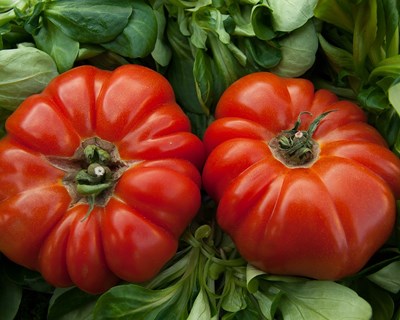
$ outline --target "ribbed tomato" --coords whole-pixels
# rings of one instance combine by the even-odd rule
[[[199,172],[204,160],[204,147],[200,139],[190,132],[190,121],[175,101],[173,90],[165,78],[156,72],[138,65],[125,65],[111,72],[88,66],[77,67],[56,77],[41,94],[31,96],[10,116],[6,124],[8,135],[0,141],[0,251],[18,264],[40,271],[49,283],[62,287],[76,285],[83,290],[93,293],[103,292],[122,279],[134,282],[146,281],[153,277],[176,252],[179,237],[197,212],[201,202],[200,191],[201,177]]]
[[[283,78],[267,72],[261,72],[246,76],[236,82],[225,91],[216,108],[215,120],[205,132],[204,143],[209,154],[203,172],[204,189],[218,202],[217,217],[219,224],[232,238],[242,256],[255,266],[269,273],[310,277],[320,279],[338,279],[358,272],[390,236],[395,221],[396,207],[395,200],[400,198],[400,160],[387,148],[384,140],[375,129],[366,123],[366,114],[355,104],[348,101],[341,101],[332,93],[326,90],[315,90],[311,82],[304,79]]]

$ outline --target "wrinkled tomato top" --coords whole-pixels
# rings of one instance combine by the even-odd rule
[[[396,208],[395,199],[400,199],[400,160],[387,148],[384,140],[375,129],[366,123],[366,116],[358,106],[348,101],[341,101],[332,93],[326,90],[316,91],[309,80],[282,78],[268,72],[261,72],[246,76],[233,84],[222,96],[216,109],[216,119],[205,132],[204,141],[208,155],[203,172],[204,189],[218,202],[217,219],[222,228],[231,235],[241,254],[251,263],[268,273],[304,276],[321,279],[338,279],[357,272],[384,243],[388,238],[394,225]],[[280,142],[278,149],[284,149],[286,144],[293,145],[296,139],[304,135],[315,119],[325,113],[312,136],[316,148],[310,162],[300,165],[290,166],[276,156],[275,149],[271,147],[277,136],[284,135],[301,119],[298,134]]]
[[[140,282],[151,279],[176,252],[179,237],[197,212],[200,205],[200,170],[204,161],[204,148],[200,139],[190,132],[190,122],[175,101],[173,90],[165,78],[150,69],[136,65],[125,65],[111,72],[88,66],[77,67],[55,78],[42,93],[28,97],[8,119],[6,125],[8,135],[0,141],[0,251],[17,263],[40,271],[46,280],[56,286],[76,286],[91,293],[103,292],[122,279],[127,281]],[[100,169],[107,170],[107,182],[87,186],[83,181],[83,194],[77,186],[77,171],[86,177],[89,170],[83,156],[83,145],[93,146],[111,157]],[[105,191],[93,191],[99,184]],[[98,178],[89,174],[89,180]]]

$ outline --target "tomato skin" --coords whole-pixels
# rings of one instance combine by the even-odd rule
[[[218,223],[232,238],[242,256],[252,264],[268,273],[287,275],[305,276],[310,278],[336,280],[353,274],[360,270],[389,237],[393,229],[396,212],[395,200],[400,198],[400,160],[387,148],[384,140],[377,131],[366,123],[366,116],[359,107],[348,101],[341,101],[332,93],[326,90],[315,91],[310,81],[302,79],[285,79],[264,71],[240,78],[223,94],[216,108],[216,119],[205,132],[204,141],[208,155],[202,175],[204,189],[218,202],[217,215]],[[319,144],[319,153],[314,161],[306,165],[290,167],[276,158],[269,146],[270,141],[284,130],[292,129],[300,113],[306,111],[312,113],[302,115],[299,130],[306,130],[314,118],[329,110],[335,110],[322,119],[312,137]]]
[[[112,72],[101,70],[91,66],[82,66],[63,73],[52,81],[43,92],[27,98],[6,122],[7,136],[0,141],[0,251],[17,263],[39,271],[50,284],[58,287],[77,286],[83,290],[95,294],[103,292],[121,280],[139,282],[147,281],[156,275],[177,250],[179,238],[200,207],[201,169],[205,159],[205,150],[202,141],[190,132],[190,122],[177,104],[171,87],[165,78],[150,69],[136,65],[125,65]],[[109,176],[111,186],[100,200],[94,200],[94,208],[90,207],[88,198],[77,189],[78,180],[73,180],[83,169],[83,145],[97,142],[96,146],[113,145],[111,170],[116,171]]]

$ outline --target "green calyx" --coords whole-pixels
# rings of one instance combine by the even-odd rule
[[[84,150],[84,154],[87,165],[87,167],[80,170],[75,177],[76,185],[76,189],[78,193],[84,196],[96,196],[111,186],[113,181],[113,177],[111,169],[107,166],[110,164],[111,157],[108,152],[94,145],[87,145]]]
[[[319,153],[319,148],[318,144],[312,137],[319,124],[327,115],[336,110],[331,110],[321,114],[312,122],[307,130],[299,130],[301,123],[301,116],[305,114],[311,115],[311,113],[306,111],[300,113],[294,126],[292,129],[283,131],[277,136],[270,141],[269,145],[274,156],[285,165],[289,167],[299,167],[312,165]]]

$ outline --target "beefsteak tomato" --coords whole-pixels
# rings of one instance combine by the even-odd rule
[[[339,279],[357,272],[385,242],[391,234],[395,222],[396,206],[395,200],[400,198],[400,161],[387,147],[384,140],[375,129],[366,123],[366,114],[355,104],[348,101],[341,101],[332,93],[323,89],[316,91],[311,82],[305,79],[282,78],[267,72],[261,72],[246,76],[238,80],[225,91],[216,107],[215,120],[205,132],[204,141],[208,156],[203,171],[203,187],[218,202],[217,219],[220,225],[232,238],[242,256],[250,263],[266,272],[274,274],[304,276],[319,279]]]
[[[6,122],[7,136],[0,141],[0,251],[16,263],[39,271],[48,282],[58,287],[75,285],[87,292],[98,293],[105,291],[121,279],[132,282],[146,281],[153,277],[176,252],[179,237],[196,214],[201,202],[200,190],[201,180],[200,170],[204,161],[205,153],[202,141],[190,131],[190,122],[176,102],[172,88],[164,77],[152,70],[138,65],[125,65],[111,72],[89,66],[81,66],[64,73],[53,80],[44,91],[25,100]]]

